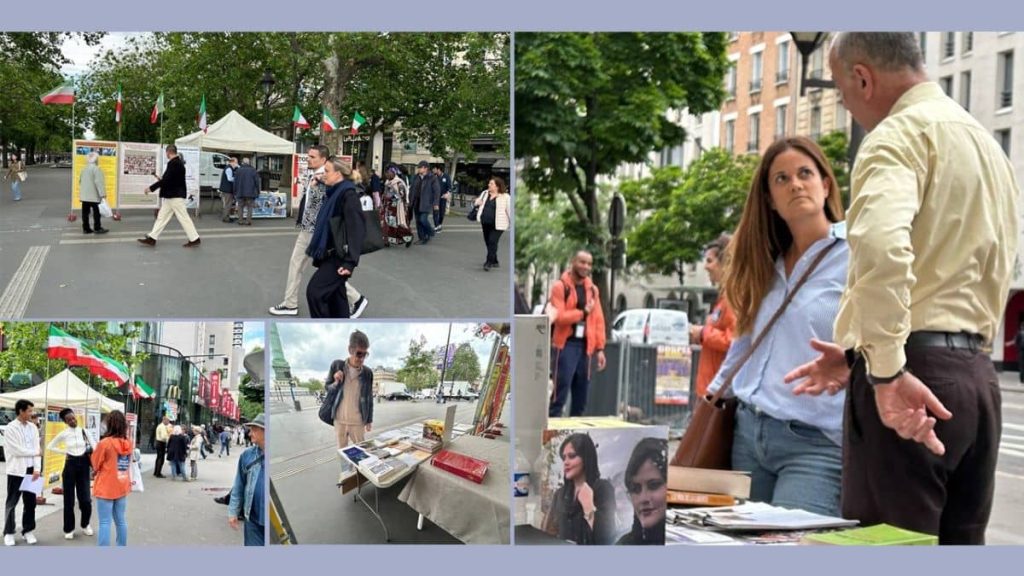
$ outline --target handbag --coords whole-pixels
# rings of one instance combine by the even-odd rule
[[[819,253],[746,352],[740,359],[719,388],[713,395],[706,395],[698,399],[690,421],[671,462],[672,466],[726,470],[731,469],[731,459],[736,409],[739,401],[734,397],[725,397],[736,375],[761,343],[797,293],[824,258],[840,240],[836,240]]]
[[[144,488],[143,477],[140,464],[137,457],[133,457],[131,465],[130,486],[131,492],[138,492],[140,493],[144,492]]]
[[[318,411],[318,416],[321,421],[330,426],[334,426],[336,404],[343,385],[343,379],[342,382],[328,387],[325,398]]]
[[[106,199],[102,199],[98,206],[99,212],[103,218],[110,218],[113,216],[113,212]]]
[[[372,209],[363,211],[364,222],[366,232],[361,251],[361,255],[372,253],[386,246],[386,241],[382,229],[380,220],[376,211]]]
[[[17,171],[17,176],[21,182],[24,182],[27,178],[28,174],[27,171],[19,171],[18,173]]]
[[[479,208],[481,207],[474,204],[473,208],[471,210],[467,215],[468,220],[473,221],[478,221],[479,215]],[[478,198],[482,198],[488,191],[484,191]]]
[[[86,444],[86,449],[83,455],[84,457],[89,458],[91,463],[91,457],[93,453],[94,449],[92,444],[83,428],[81,431],[84,440]]]

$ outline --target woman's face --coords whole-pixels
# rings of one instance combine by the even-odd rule
[[[705,269],[708,274],[709,278],[714,285],[719,285],[721,282],[723,273],[723,269],[719,257],[719,250],[716,248],[709,248],[705,254]]]
[[[666,512],[666,483],[659,470],[651,460],[647,460],[629,480],[628,489],[630,499],[636,516],[643,528],[649,529],[664,521]]]
[[[777,155],[770,166],[768,181],[772,207],[786,223],[791,225],[806,218],[824,215],[824,205],[830,189],[830,182],[823,178],[815,162],[811,157],[799,150],[791,148]]]
[[[567,443],[562,453],[564,478],[567,481],[574,481],[578,478],[584,478],[585,476],[583,459],[576,451],[572,444]]]
[[[325,165],[324,181],[326,185],[331,186],[340,182],[342,178],[341,173],[336,170],[334,166],[331,162],[327,162]]]
[[[492,194],[497,194],[499,190],[499,189],[495,181],[493,179],[489,181],[488,186],[488,191]]]
[[[64,419],[65,424],[69,427],[73,428],[77,427],[77,419],[74,413],[69,413]]]

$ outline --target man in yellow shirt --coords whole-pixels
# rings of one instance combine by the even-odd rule
[[[834,37],[829,57],[832,73],[847,109],[869,132],[859,150],[851,179],[851,205],[848,213],[849,267],[847,284],[835,325],[835,345],[813,342],[823,356],[787,375],[787,382],[803,378],[795,393],[835,392],[849,384],[844,422],[843,515],[867,525],[886,523],[939,536],[941,544],[982,544],[992,505],[1000,432],[1001,399],[994,367],[989,356],[1004,311],[1016,255],[1019,186],[1006,155],[985,128],[927,77],[915,33],[845,33]]]
[[[167,445],[172,429],[169,418],[166,414],[162,419],[162,422],[156,427],[155,444],[157,454],[154,467],[154,476],[158,478],[163,478],[162,469],[164,464]]]

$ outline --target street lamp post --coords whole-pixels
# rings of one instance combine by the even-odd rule
[[[265,118],[265,129],[269,130],[269,125],[270,121],[269,116],[269,104],[271,91],[275,83],[275,81],[270,69],[267,68],[260,83],[263,88],[265,96],[264,106]]]

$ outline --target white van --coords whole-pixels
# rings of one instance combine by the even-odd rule
[[[214,190],[218,189],[223,171],[229,164],[229,156],[218,152],[202,151],[200,162],[200,190]]]
[[[681,311],[666,309],[635,309],[622,312],[615,319],[612,329],[612,341],[629,340],[636,343],[651,344],[655,345],[662,344],[684,346],[689,344],[689,325],[687,313]]]

